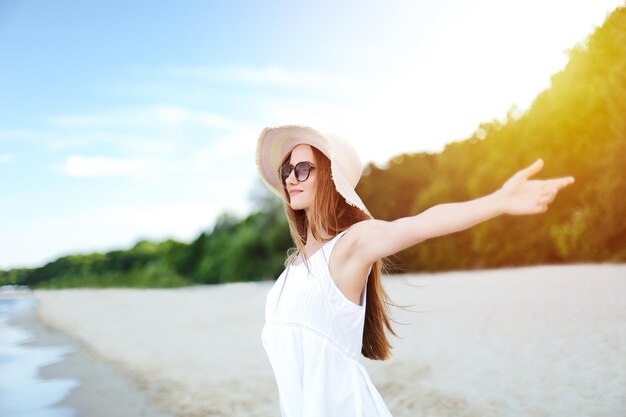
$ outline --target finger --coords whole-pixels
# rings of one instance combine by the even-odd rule
[[[525,178],[528,178],[541,170],[543,166],[543,159],[539,159],[534,162],[534,163],[520,171],[521,176]]]
[[[551,180],[550,183],[551,187],[555,187],[558,190],[563,188],[566,186],[573,184],[575,181],[574,177],[569,176],[571,177],[564,177]]]

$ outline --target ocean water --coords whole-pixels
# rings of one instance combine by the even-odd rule
[[[9,318],[14,314],[22,313],[35,308],[36,302],[31,296],[25,295],[10,297],[0,294],[0,417],[75,417],[75,411],[67,407],[53,406],[67,396],[71,390],[79,384],[78,380],[69,378],[59,379],[43,379],[39,377],[39,369],[44,366],[61,361],[73,349],[69,346],[36,346],[24,345],[25,343],[35,341],[35,335],[24,328],[9,324]]]

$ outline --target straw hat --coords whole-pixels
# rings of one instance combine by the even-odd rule
[[[265,184],[279,197],[284,198],[282,190],[282,182],[279,176],[279,170],[281,162],[292,150],[296,146],[300,144],[308,144],[318,149],[330,160],[331,174],[336,190],[343,196],[347,203],[358,208],[369,216],[372,217],[362,201],[354,190],[362,175],[362,167],[361,162],[355,150],[348,142],[333,134],[322,134],[311,127],[299,126],[282,126],[273,128],[265,128],[260,135],[257,144],[256,160],[260,175]]]

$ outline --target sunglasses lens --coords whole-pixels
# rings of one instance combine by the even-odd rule
[[[285,183],[291,172],[295,170],[295,176],[297,181],[300,182],[307,180],[309,176],[311,169],[313,169],[312,165],[308,162],[305,161],[297,163],[295,167],[290,164],[286,164],[282,166],[279,171],[279,174],[283,183]]]
[[[288,164],[286,164],[282,166],[279,172],[280,172],[280,175],[283,182],[288,178],[293,168],[293,166]]]
[[[305,162],[301,162],[296,165],[295,169],[296,173],[296,179],[299,181],[304,181],[308,178],[310,171],[310,165]]]

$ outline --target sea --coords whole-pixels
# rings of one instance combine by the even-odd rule
[[[27,288],[3,285],[0,289],[0,417],[76,417],[76,411],[72,408],[54,406],[61,401],[79,384],[78,380],[70,378],[45,379],[40,377],[39,372],[42,367],[61,361],[74,349],[70,346],[59,345],[57,346],[37,345],[35,334],[27,329],[11,323],[10,320],[13,315],[27,313],[36,307],[36,301]]]

